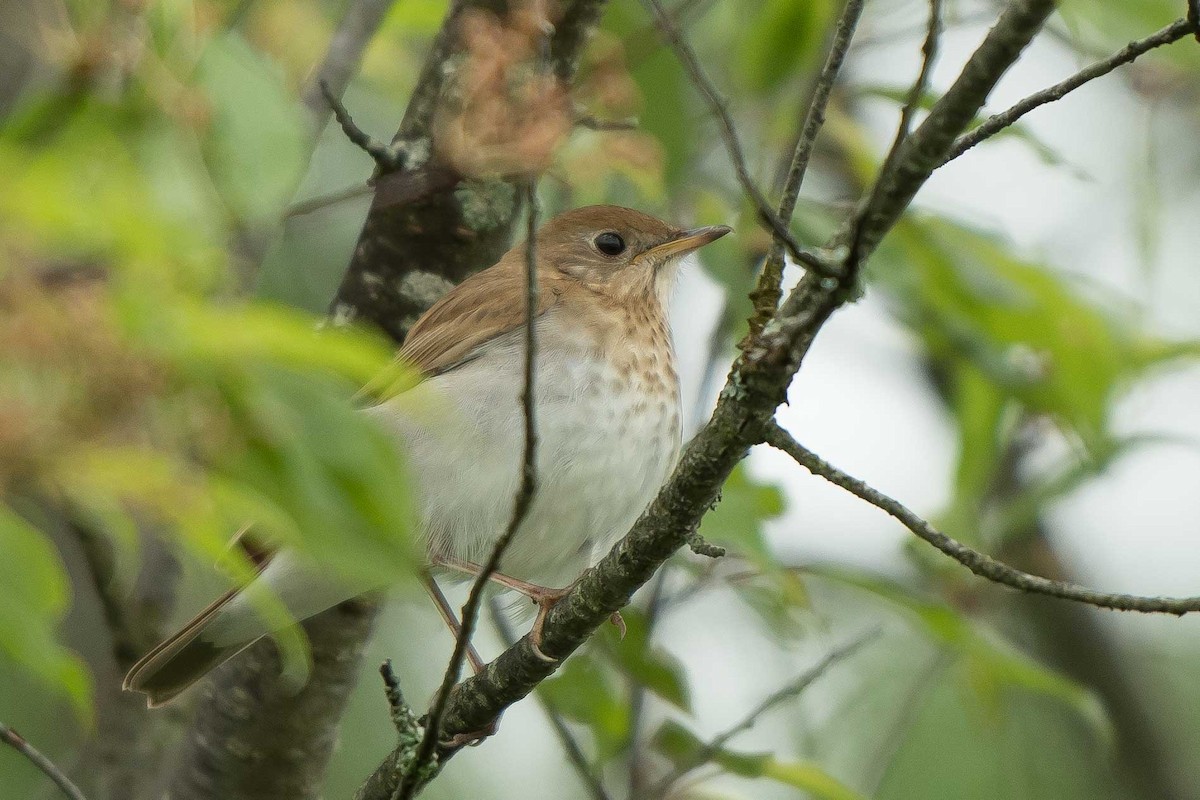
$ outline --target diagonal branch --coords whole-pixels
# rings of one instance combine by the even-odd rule
[[[812,96],[790,164],[778,210],[778,217],[785,226],[790,224],[816,141],[825,120],[825,111],[861,15],[865,0],[848,0],[836,26],[828,55],[812,92]],[[763,266],[757,285],[750,295],[755,311],[749,322],[750,337],[756,336],[777,309],[782,295],[782,282],[785,259],[785,246],[775,243]]]
[[[1200,611],[1200,597],[1178,598],[1152,597],[1100,592],[1068,582],[1052,580],[1018,570],[970,547],[933,528],[929,523],[900,503],[859,480],[841,471],[804,447],[778,425],[773,424],[767,431],[766,443],[786,453],[812,474],[820,476],[891,515],[917,536],[984,579],[1028,593],[1045,595],[1115,610],[1181,615]]]
[[[325,99],[326,93],[338,99],[342,96],[358,69],[366,49],[395,0],[356,0],[348,6],[332,37],[324,59],[301,94],[301,101],[307,112],[311,130],[315,136],[325,125],[332,111]]]
[[[1095,79],[1108,74],[1120,66],[1130,63],[1151,50],[1164,45],[1173,43],[1193,33],[1200,35],[1200,23],[1181,19],[1148,36],[1130,43],[1110,57],[1094,63],[1068,78],[1020,101],[1004,111],[991,116],[974,129],[958,137],[942,163],[955,159],[973,147],[1017,122],[1024,115],[1041,106],[1060,100],[1068,94]]]
[[[62,771],[56,764],[38,750],[13,729],[4,723],[0,723],[0,741],[8,745],[21,754],[43,773],[71,800],[87,800],[82,792]]]
[[[879,629],[873,629],[831,650],[815,664],[808,668],[795,679],[766,697],[737,723],[714,737],[697,752],[688,764],[682,765],[666,776],[650,793],[650,797],[666,797],[671,787],[689,773],[709,763],[718,756],[730,740],[753,727],[760,717],[782,703],[797,697],[833,666],[852,655],[879,635]]]
[[[856,264],[862,260],[857,256],[862,236],[862,221],[870,216],[879,202],[882,187],[886,178],[894,172],[902,148],[911,133],[912,120],[927,89],[932,68],[936,58],[941,31],[941,0],[931,0],[926,34],[922,48],[922,62],[917,76],[910,88],[902,108],[894,139],[884,159],[877,179],[857,218],[850,245],[852,262]]]
[[[791,234],[786,221],[777,215],[749,174],[744,151],[726,103],[704,70],[696,54],[676,24],[663,8],[659,0],[643,0],[643,4],[652,15],[656,26],[678,56],[692,82],[700,92],[719,123],[721,133],[740,184],[755,206],[761,221],[786,248],[795,260],[822,275],[830,276],[829,266],[822,260],[802,247]]]

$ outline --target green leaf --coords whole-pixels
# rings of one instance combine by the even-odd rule
[[[234,31],[213,38],[203,52],[196,73],[196,83],[209,99],[211,120],[202,146],[216,187],[237,218],[251,225],[275,223],[290,200],[302,176],[309,149],[305,119],[284,84],[278,70]]]
[[[755,574],[731,583],[739,598],[761,617],[767,629],[774,635],[786,635],[793,638],[802,634],[803,628],[795,617],[796,610],[808,608],[808,596],[801,577],[794,571],[779,564],[764,539],[763,523],[779,517],[784,512],[784,495],[777,485],[757,482],[749,476],[744,464],[738,464],[723,487],[718,505],[701,520],[700,533],[709,541],[726,547],[730,554],[746,559],[755,569]]]
[[[768,754],[747,754],[719,748],[711,757],[713,761],[732,774],[747,778],[764,778],[808,792],[810,796],[822,800],[864,800],[864,796],[830,775],[817,764],[809,761],[785,761]],[[700,766],[704,761],[707,745],[688,729],[673,720],[662,723],[652,739],[652,747],[672,761],[677,770],[686,771]]]
[[[593,659],[573,658],[568,661],[555,677],[541,683],[537,691],[542,694],[554,710],[568,718],[586,726],[595,737],[599,761],[603,763],[624,750],[630,739],[630,712],[611,671]]]
[[[722,488],[720,500],[714,509],[704,517],[700,529],[701,535],[714,543],[723,545],[758,566],[774,566],[774,560],[763,536],[762,523],[779,517],[784,511],[783,491],[776,485],[756,482],[749,476],[743,462],[736,467]]]
[[[674,54],[668,48],[660,47],[654,38],[644,40],[647,51],[627,54],[631,75],[640,90],[642,103],[638,111],[639,129],[654,136],[661,144],[665,158],[665,177],[668,187],[675,188],[691,185],[693,177],[693,159],[697,141],[697,115],[696,94]],[[624,42],[644,31],[646,18],[634,4],[608,3],[602,21],[602,28]]]
[[[803,70],[812,66],[822,54],[821,46],[833,20],[835,3],[825,0],[798,2],[794,0],[765,0],[757,13],[751,12],[744,3],[728,6],[727,10],[733,18],[728,21],[740,35],[739,50],[744,55],[737,60],[744,80],[754,93],[768,92],[780,87]]]
[[[1073,710],[1105,742],[1113,741],[1113,727],[1101,702],[1089,689],[1023,655],[989,631],[980,623],[970,619],[948,605],[918,596],[904,587],[884,578],[849,570],[826,567],[811,572],[866,591],[905,611],[936,641],[958,655],[974,679],[972,685],[978,698],[998,708],[998,692],[1002,689],[1016,689],[1050,698]]]
[[[866,800],[866,796],[846,785],[821,768],[818,764],[806,761],[782,761],[770,756],[761,767],[763,776],[782,784],[806,791],[810,797],[822,800]]]
[[[91,679],[82,661],[57,641],[57,627],[65,615],[70,600],[70,588],[61,560],[45,536],[5,505],[0,505],[0,587],[0,651],[31,677],[49,690],[67,696],[80,719],[90,726],[93,719]]]

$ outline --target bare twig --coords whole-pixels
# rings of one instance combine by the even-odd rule
[[[879,635],[879,629],[873,629],[831,650],[819,661],[795,679],[768,696],[736,724],[716,736],[700,749],[687,764],[681,765],[659,782],[648,796],[655,797],[666,797],[669,790],[676,782],[694,770],[709,763],[721,753],[727,743],[736,736],[752,727],[762,715],[784,702],[797,697],[834,665],[848,657]]]
[[[647,690],[644,684],[630,676],[629,722],[629,770],[629,800],[640,800],[646,796],[646,791],[643,758],[645,750],[642,744],[642,719],[646,704]],[[650,594],[647,601],[645,622],[647,647],[663,611],[665,596],[665,586],[669,569],[665,567],[657,572],[650,586]]]
[[[851,269],[855,269],[862,259],[860,251],[864,220],[871,216],[880,200],[883,189],[894,172],[903,147],[910,135],[913,119],[927,88],[931,71],[936,58],[941,29],[941,0],[930,0],[930,6],[926,34],[922,47],[922,62],[917,76],[911,85],[902,109],[893,141],[885,157],[871,190],[856,219],[849,254]]]
[[[703,69],[696,54],[674,21],[667,13],[658,0],[641,0],[653,17],[656,25],[678,56],[692,82],[700,92],[719,123],[722,137],[741,186],[756,207],[760,220],[785,247],[795,260],[821,275],[830,276],[832,272],[828,264],[817,255],[804,249],[791,234],[785,221],[781,220],[750,176],[743,148],[725,101]]]
[[[0,740],[23,755],[52,781],[70,800],[87,800],[82,792],[53,762],[34,747],[13,729],[4,723],[0,723]]]
[[[526,301],[524,377],[521,399],[524,418],[524,444],[520,482],[509,523],[473,582],[461,614],[461,629],[437,694],[426,719],[424,736],[415,759],[401,780],[394,796],[398,800],[409,800],[422,785],[421,773],[434,757],[438,746],[442,722],[452,689],[458,681],[488,581],[499,568],[500,563],[526,516],[536,491],[536,454],[537,438],[535,408],[536,312],[538,301],[536,235],[538,223],[538,208],[535,179],[530,179],[525,186],[525,200],[527,204],[525,297]]]
[[[826,60],[814,87],[798,140],[794,149],[778,210],[778,217],[786,225],[790,224],[816,141],[825,120],[825,111],[861,15],[864,0],[848,0],[837,24]],[[750,295],[755,311],[750,321],[750,336],[756,336],[776,310],[781,299],[785,249],[782,243],[775,242],[763,266],[757,285]]]
[[[982,578],[1028,593],[1040,594],[1115,610],[1181,615],[1200,611],[1200,597],[1175,598],[1142,596],[1100,592],[1068,582],[1052,580],[1020,571],[972,548],[940,532],[908,508],[865,483],[841,471],[804,447],[774,422],[767,430],[765,442],[787,454],[813,474],[820,476],[891,515],[917,536]]]
[[[370,183],[362,183],[350,187],[293,203],[285,210],[284,217],[288,219],[308,214],[354,198],[371,194],[376,188]]]
[[[536,696],[541,705],[554,732],[561,744],[569,762],[574,769],[588,793],[595,800],[611,800],[600,778],[592,768],[579,743],[556,706],[545,693],[537,693]],[[514,630],[508,618],[494,598],[489,605],[492,619],[506,647],[511,647],[519,637]]]
[[[1110,73],[1118,67],[1132,62],[1142,55],[1158,47],[1175,42],[1193,33],[1200,35],[1200,24],[1183,18],[1144,38],[1130,43],[1109,57],[1094,63],[1068,78],[1020,101],[1004,111],[991,116],[974,129],[958,137],[942,163],[953,160],[984,140],[1012,125],[1029,112],[1043,105],[1060,100],[1069,93],[1089,82]]]
[[[637,117],[622,119],[602,119],[590,114],[581,114],[575,118],[574,124],[579,127],[599,132],[636,130],[639,124]]]
[[[405,161],[405,152],[375,139],[358,127],[343,104],[324,81],[319,81],[319,87],[335,118],[348,139],[365,152],[374,160],[381,174],[386,174],[403,168]]]
[[[331,110],[327,102],[327,93],[340,98],[357,71],[367,46],[381,24],[394,0],[356,0],[349,4],[333,35],[321,65],[317,68],[313,79],[303,90],[301,100],[307,111],[311,129],[315,134],[323,128]]]

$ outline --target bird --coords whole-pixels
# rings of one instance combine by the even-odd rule
[[[536,646],[545,614],[577,578],[631,528],[673,470],[681,448],[680,395],[667,309],[682,259],[731,231],[726,225],[682,229],[641,211],[599,204],[566,211],[542,224],[535,237],[537,291],[532,393],[537,439],[534,460],[538,487],[493,580],[532,599],[539,607],[531,639]],[[524,388],[527,245],[520,241],[493,265],[462,281],[412,324],[397,357],[420,373],[417,385],[362,409],[394,436],[410,465],[427,565],[445,574],[477,574],[511,520],[522,473],[525,414],[520,397]],[[252,582],[225,594],[137,662],[125,677],[124,689],[145,693],[150,707],[167,703],[212,670],[279,626],[257,612],[255,598],[269,591],[297,621],[379,587],[346,585],[290,550],[271,555]],[[434,601],[454,629],[453,612],[430,580]]]

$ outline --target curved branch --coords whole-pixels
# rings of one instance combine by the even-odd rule
[[[1143,596],[1101,592],[1068,582],[1052,580],[1021,571],[976,550],[944,534],[899,502],[885,495],[864,482],[841,471],[804,447],[778,425],[773,423],[767,432],[765,443],[785,453],[814,475],[820,476],[889,514],[917,536],[984,579],[1028,593],[1045,595],[1108,609],[1146,613],[1163,613],[1179,616],[1200,611],[1200,597],[1176,598]]]
[[[1069,93],[1095,79],[1108,74],[1120,66],[1130,63],[1151,50],[1164,45],[1173,43],[1193,33],[1200,35],[1200,24],[1184,19],[1180,19],[1151,35],[1131,43],[1108,58],[1094,63],[1068,78],[1020,101],[1004,111],[991,116],[971,131],[958,137],[942,163],[946,163],[958,157],[981,142],[1015,123],[1026,114],[1043,105],[1060,100]]]
[[[836,26],[827,57],[813,90],[811,98],[791,160],[778,210],[778,217],[785,225],[790,224],[816,141],[825,121],[825,112],[834,86],[858,24],[865,0],[848,0]],[[777,309],[782,296],[782,283],[785,260],[785,246],[775,244],[765,260],[757,283],[750,295],[755,311],[749,322],[749,334],[755,337]]]
[[[521,399],[524,422],[524,437],[520,479],[509,522],[503,534],[496,542],[471,585],[452,654],[424,725],[424,734],[414,760],[402,777],[395,794],[396,800],[409,800],[437,771],[424,769],[431,761],[439,744],[443,721],[451,690],[458,681],[473,631],[477,623],[485,589],[490,579],[499,569],[502,558],[528,514],[537,487],[536,452],[538,440],[535,411],[536,313],[538,298],[536,235],[538,223],[538,210],[535,180],[530,179],[524,187],[527,216],[525,252],[525,290],[526,310],[524,328],[524,372]]]

